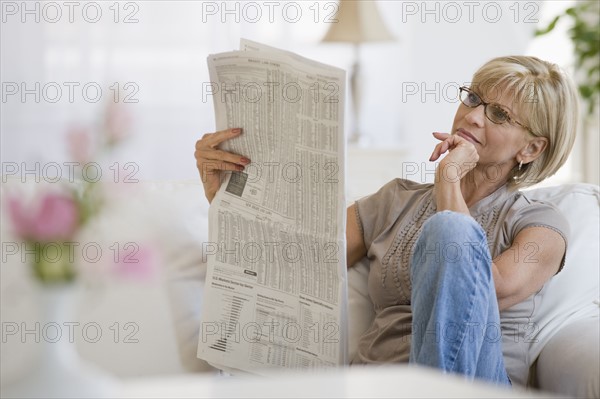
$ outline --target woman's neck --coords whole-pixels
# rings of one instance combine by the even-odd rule
[[[506,178],[502,176],[493,179],[488,175],[486,173],[484,169],[483,173],[479,168],[475,168],[466,175],[463,178],[460,182],[461,191],[466,204],[470,208],[479,201],[493,193],[506,184]]]

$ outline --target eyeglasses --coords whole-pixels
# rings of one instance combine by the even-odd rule
[[[463,104],[471,108],[475,108],[480,105],[484,105],[484,114],[490,121],[496,124],[510,123],[514,123],[522,127],[533,134],[532,129],[510,117],[509,113],[500,104],[494,103],[487,103],[482,100],[480,96],[470,89],[464,86],[460,88],[460,99]]]

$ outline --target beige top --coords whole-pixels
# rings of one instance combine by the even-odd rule
[[[357,201],[357,220],[362,231],[370,266],[368,281],[368,291],[374,306],[375,318],[371,326],[362,336],[359,342],[358,353],[352,363],[375,363],[408,362],[410,352],[412,315],[410,302],[411,288],[409,263],[415,244],[424,222],[437,211],[432,184],[422,184],[402,179],[394,179],[376,193]],[[567,220],[552,204],[529,200],[523,192],[510,191],[504,186],[469,208],[471,215],[482,227],[486,234],[492,259],[511,246],[514,238],[524,228],[536,226],[547,227],[559,233],[567,241],[569,226]],[[534,359],[528,359],[528,340],[535,328],[532,322],[536,301],[543,296],[544,289],[501,313],[501,325],[503,337],[503,351],[507,370],[513,382],[526,384],[529,367]],[[533,246],[529,252],[515,255],[534,259],[536,250]]]

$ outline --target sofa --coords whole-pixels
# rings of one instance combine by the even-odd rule
[[[543,299],[530,321],[538,326],[538,331],[531,341],[528,355],[531,365],[528,386],[534,389],[579,397],[600,397],[600,293],[599,289],[600,275],[599,243],[600,221],[599,211],[600,199],[598,187],[584,184],[573,184],[531,190],[529,194],[532,198],[554,203],[566,214],[571,224],[571,236],[564,270],[550,281],[547,297]],[[204,273],[199,270],[193,279],[181,269],[182,277],[175,277],[169,289],[174,313],[182,328],[176,328],[182,358],[186,357],[185,366],[195,370],[209,370],[210,366],[194,357],[197,340],[197,332],[194,328],[202,320],[199,311],[201,300],[200,291],[194,288],[200,286]],[[368,327],[374,315],[372,306],[367,291],[368,264],[364,259],[348,271],[349,321],[349,359],[353,357],[360,336]],[[198,304],[192,307],[184,305],[190,303]]]
[[[139,183],[125,190],[124,197],[107,210],[87,234],[98,241],[133,240],[142,236],[160,249],[158,274],[151,281],[129,284],[118,282],[82,289],[78,318],[83,323],[92,320],[103,328],[107,339],[91,343],[76,337],[78,351],[82,357],[123,379],[194,373],[218,373],[215,369],[196,356],[206,266],[202,243],[207,242],[207,205],[200,182],[195,181],[154,181]],[[537,189],[530,191],[530,197],[555,203],[567,216],[571,224],[571,236],[564,270],[549,282],[548,296],[541,301],[531,319],[539,328],[529,347],[530,371],[528,389],[538,390],[576,397],[600,397],[600,344],[599,265],[600,195],[597,185],[571,184]],[[35,306],[29,295],[33,289],[22,264],[17,261],[4,259],[1,271],[2,323],[36,321]],[[363,260],[349,271],[349,358],[355,353],[358,338],[372,320],[373,310],[367,292],[368,265]],[[7,384],[27,372],[36,355],[35,343],[3,336],[0,360],[2,384]],[[133,323],[137,326],[136,343],[116,342],[113,336],[115,323]],[[35,191],[34,185],[11,179],[3,182],[3,190],[25,187],[25,191]],[[10,229],[2,222],[3,240],[10,239]]]

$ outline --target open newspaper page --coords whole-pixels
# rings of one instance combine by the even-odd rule
[[[246,156],[253,161],[243,172],[228,173],[211,205],[209,213],[209,241],[205,248],[208,264],[197,355],[218,368],[264,374],[272,370],[328,367],[346,363],[347,286],[345,238],[344,153],[343,116],[345,92],[345,71],[291,53],[244,40],[240,51],[211,55],[208,59],[217,130],[238,127],[244,128],[242,135],[225,143],[223,149]]]

